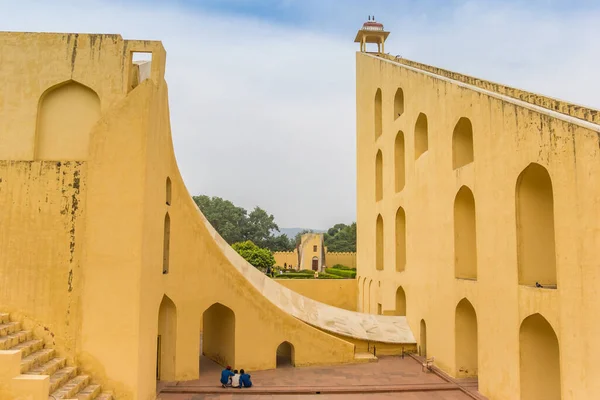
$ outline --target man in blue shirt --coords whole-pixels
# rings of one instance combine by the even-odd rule
[[[221,373],[221,376],[220,381],[222,385],[223,388],[230,384],[230,378],[234,376],[234,374],[231,370],[231,366],[227,366]]]
[[[241,376],[240,377],[240,382],[242,387],[251,387],[252,385],[252,383],[250,377],[251,377],[250,374],[246,374],[243,368],[240,371]]]

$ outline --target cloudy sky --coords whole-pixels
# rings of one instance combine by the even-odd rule
[[[391,33],[385,49],[396,55],[586,105],[600,108],[599,50],[600,26],[600,1],[594,0],[281,0],[104,0],[52,1],[0,0],[0,30],[119,33],[125,38],[161,40],[168,52],[167,75],[170,92],[171,119],[176,155],[190,193],[224,197],[249,210],[258,204],[274,215],[280,227],[326,228],[336,223],[355,220],[355,73],[353,37],[368,15],[375,15]]]

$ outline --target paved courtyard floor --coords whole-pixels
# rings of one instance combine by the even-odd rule
[[[379,357],[379,362],[338,366],[294,368],[290,366],[264,371],[248,371],[252,377],[253,387],[247,389],[221,388],[218,381],[222,367],[203,357],[201,361],[201,379],[192,381],[161,383],[158,388],[159,392],[158,399],[163,400],[245,399],[254,400],[272,399],[277,400],[300,399],[310,399],[314,398],[339,400],[378,399],[435,400],[461,400],[486,399],[477,392],[477,381],[473,379],[467,380],[456,380],[431,372],[422,372],[420,362],[410,357]]]

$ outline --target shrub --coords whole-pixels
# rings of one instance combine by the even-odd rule
[[[356,268],[351,268],[341,264],[336,264],[332,267],[330,268],[341,270],[345,270],[356,271]]]

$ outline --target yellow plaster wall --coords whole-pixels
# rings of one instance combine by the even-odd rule
[[[600,162],[600,128],[557,114],[550,115],[525,103],[516,104],[510,99],[452,82],[365,54],[357,53],[357,197],[359,306],[375,314],[379,303],[385,312],[395,309],[396,288],[402,287],[406,295],[406,312],[409,324],[428,356],[435,356],[437,366],[453,375],[457,375],[455,328],[456,306],[465,297],[474,307],[477,321],[479,390],[490,399],[529,399],[534,397],[520,397],[520,323],[529,316],[538,312],[547,320],[558,337],[562,399],[600,399],[600,364],[595,361],[600,355],[600,324],[597,320],[600,310],[596,295],[600,274]],[[558,290],[518,285],[515,190],[518,176],[531,163],[538,163],[547,169],[552,180]],[[477,279],[456,279],[454,273],[454,198],[463,184],[473,192],[476,216]],[[468,117],[473,127],[474,162],[454,170],[452,166],[452,133],[460,117]],[[404,208],[406,221],[406,265],[404,271],[396,272],[394,220],[399,207]],[[395,190],[394,142],[399,131],[403,132],[405,144],[405,187],[399,191]],[[428,123],[428,150],[415,159],[415,124],[420,113],[425,113]],[[384,270],[376,270],[376,218],[381,214],[384,222],[383,248]],[[375,202],[376,153],[381,150],[383,158],[383,200]],[[379,88],[382,93],[383,133],[377,140],[374,130],[375,95]],[[404,111],[400,117],[393,115],[393,99],[398,87],[404,91]]]
[[[324,250],[323,245],[323,234],[307,233],[302,236],[302,240],[298,249],[300,253],[300,268],[298,269],[312,270],[313,257],[317,257],[318,263],[318,271],[322,271]]]
[[[284,267],[285,264],[288,268],[291,267],[297,270],[298,264],[298,255],[296,249],[292,252],[272,252],[275,259],[275,265],[277,266]]]
[[[350,279],[280,279],[276,281],[286,287],[302,295],[317,301],[336,307],[352,311],[357,311],[357,300],[358,296],[356,279]]]
[[[155,399],[156,361],[160,303],[167,298],[174,304],[160,326],[164,377],[181,380],[196,379],[199,373],[200,331],[204,311],[217,302],[235,314],[234,333],[219,325],[223,335],[235,336],[234,366],[251,370],[275,368],[277,346],[286,340],[295,347],[295,365],[350,363],[354,358],[354,345],[310,326],[280,310],[253,287],[229,261],[206,226],[206,222],[187,191],[178,170],[172,147],[167,88],[164,78],[166,54],[160,42],[123,40],[117,35],[2,33],[0,37],[0,160],[0,203],[4,208],[0,229],[2,251],[0,303],[2,308],[24,318],[41,329],[47,329],[60,354],[69,358],[119,399]],[[79,161],[32,161],[36,153],[36,125],[39,101],[46,89],[72,81],[86,86],[100,98],[101,112],[97,122],[77,140],[88,143],[88,153],[81,155],[81,147],[61,156]],[[151,78],[135,85],[135,68],[130,64],[132,51],[152,52]],[[163,274],[164,214],[170,214],[169,274]],[[166,177],[171,179],[171,203],[166,202]],[[64,139],[74,131],[66,130]]]
[[[337,264],[341,264],[350,268],[356,268],[356,252],[326,252],[326,262],[328,267],[332,267]]]

